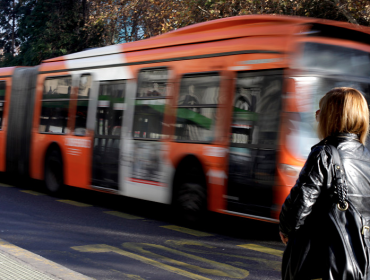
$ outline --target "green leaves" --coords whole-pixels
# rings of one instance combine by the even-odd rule
[[[75,52],[81,51],[87,48],[103,46],[102,39],[104,31],[104,24],[90,21],[90,10],[89,1],[85,0],[23,0],[21,12],[17,21],[17,28],[21,45],[19,50],[19,54],[12,60],[1,60],[2,64],[9,65],[9,64],[34,65],[40,64],[42,60]]]

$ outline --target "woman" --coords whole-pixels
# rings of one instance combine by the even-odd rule
[[[334,172],[332,151],[328,145],[336,147],[339,153],[344,168],[348,190],[347,200],[351,202],[354,207],[365,219],[370,221],[370,153],[364,145],[368,134],[369,124],[369,112],[366,100],[358,90],[346,87],[332,89],[320,100],[319,109],[316,113],[319,137],[323,140],[313,147],[295,185],[284,203],[280,216],[280,236],[283,243],[287,245],[283,258],[282,271],[283,280],[294,279],[302,280],[309,279],[354,279],[366,279],[367,269],[354,276],[342,276],[355,274],[351,263],[338,263],[341,256],[335,255],[335,245],[329,232],[330,221],[328,220],[330,208],[333,204],[333,188],[332,180]]]

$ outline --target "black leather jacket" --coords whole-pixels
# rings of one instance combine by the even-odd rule
[[[333,198],[332,180],[333,174],[333,167],[331,149],[324,144],[329,144],[336,147],[341,157],[346,176],[348,189],[348,194],[347,198],[361,214],[366,220],[370,220],[370,153],[368,149],[360,143],[357,135],[341,133],[329,137],[312,147],[311,152],[303,168],[295,185],[286,199],[280,215],[280,231],[289,237],[289,243],[292,239],[297,244],[298,236],[304,236],[308,240],[301,242],[301,246],[309,247],[317,244],[322,247],[325,238],[326,218],[326,214]],[[316,256],[311,260],[313,264],[307,273],[311,273],[317,267],[317,272],[309,279],[321,278],[326,265],[329,265],[326,260],[318,248]],[[306,254],[314,248],[302,248],[302,254]],[[284,271],[283,273],[283,279],[299,279],[288,275],[284,277]],[[295,275],[290,266],[285,273]],[[285,265],[283,257],[283,270]],[[317,242],[312,242],[315,238]],[[290,245],[294,247],[298,245]]]

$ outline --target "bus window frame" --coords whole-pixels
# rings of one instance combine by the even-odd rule
[[[76,75],[72,75],[73,80],[72,81],[72,85],[74,80],[76,83],[74,87],[76,88],[75,92],[73,92],[73,98],[69,99],[73,102],[73,109],[74,113],[73,114],[74,118],[73,125],[73,130],[71,126],[71,133],[73,136],[84,137],[89,136],[88,126],[89,118],[89,113],[92,108],[90,104],[92,100],[92,96],[94,88],[94,73],[90,72],[85,72],[87,73],[80,73]],[[85,128],[85,133],[83,134],[76,134],[76,117],[77,113],[78,101],[88,101],[87,112]],[[80,100],[78,94],[80,86],[80,80],[83,75],[88,75],[91,77],[90,94],[88,98],[82,98]]]
[[[40,107],[40,111],[38,119],[39,119],[38,126],[38,133],[40,134],[55,135],[70,135],[72,134],[70,121],[71,113],[71,102],[74,89],[74,79],[72,74],[68,75],[63,74],[65,75],[47,76],[43,81],[43,88],[40,101],[41,105]],[[46,81],[52,79],[62,78],[64,77],[70,77],[71,79],[71,91],[69,95],[68,102],[69,100],[68,107],[67,123],[66,127],[69,131],[64,133],[44,132],[40,132],[40,127],[43,103],[44,101],[48,102],[59,101],[66,101],[67,99],[60,98],[56,99],[44,99],[44,86]]]
[[[172,80],[172,75],[171,71],[173,71],[170,66],[165,65],[163,66],[159,66],[147,67],[138,69],[136,77],[137,77],[136,89],[135,94],[134,100],[135,101],[138,100],[170,100],[172,96],[170,92],[166,88],[165,96],[161,96],[157,97],[153,96],[141,97],[137,97],[140,87],[142,79],[141,77],[140,79],[140,72],[144,70],[153,70],[158,69],[163,70],[167,70],[167,79],[166,84],[168,84],[170,80],[171,82]],[[161,141],[165,139],[168,139],[168,135],[164,134],[166,128],[163,124],[164,121],[166,117],[167,113],[168,102],[165,102],[164,107],[163,119],[162,124],[162,138],[151,138],[135,137],[133,136],[134,126],[134,122],[136,110],[134,109],[134,110],[132,117],[131,131],[131,136],[133,140],[148,141]],[[136,106],[134,102],[134,107]]]
[[[176,96],[175,100],[173,104],[174,114],[174,125],[176,125],[177,119],[177,108],[214,108],[219,109],[221,93],[222,80],[223,76],[222,77],[223,71],[206,71],[202,72],[195,72],[185,73],[181,74],[177,81],[178,85],[177,87]],[[193,76],[208,75],[216,74],[219,78],[219,89],[218,104],[209,104],[206,106],[208,104],[199,105],[188,105],[190,106],[184,105],[178,106],[178,102],[180,95],[181,85],[182,79],[183,81],[184,76]],[[216,131],[217,133],[217,128],[216,128],[214,132],[214,140],[210,141],[183,140],[175,139],[176,135],[176,129],[174,129],[171,136],[171,140],[176,143],[202,144],[206,144],[210,145],[219,142],[217,138]],[[218,109],[216,112],[216,120],[219,111]]]
[[[150,67],[142,68],[138,69],[137,74],[137,86],[135,94],[135,100],[142,100],[161,99],[169,99],[170,95],[155,97],[137,97],[137,96],[140,86],[139,86],[141,82],[140,76],[140,72],[143,70],[149,70],[162,69],[166,69],[168,73],[167,81],[169,81],[171,77],[170,76],[172,69],[171,71],[171,67],[167,66],[152,66],[154,67]],[[167,91],[166,93],[168,93]]]
[[[94,138],[105,138],[103,134],[101,134],[97,133],[96,128],[97,130],[96,120],[98,109],[100,87],[106,84],[119,84],[123,82],[125,90],[125,97],[126,101],[125,104],[127,104],[127,84],[129,80],[130,79],[118,79],[114,80],[105,80],[97,81],[96,98],[96,102],[94,111],[90,114],[94,113],[94,115],[92,116],[95,123],[93,132],[94,134]],[[122,119],[121,128],[124,126],[125,114],[127,110],[128,109],[124,109],[122,113]],[[123,137],[120,135],[109,135],[114,139],[120,139]]]

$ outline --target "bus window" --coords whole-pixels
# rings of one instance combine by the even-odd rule
[[[255,147],[275,148],[277,144],[281,104],[281,93],[282,81],[280,76],[264,74],[260,75],[257,73],[242,72],[244,73],[238,73],[237,78],[236,92],[234,100],[232,127],[231,144],[235,146],[246,144],[256,145]]]
[[[2,129],[3,119],[3,114],[5,102],[5,95],[6,85],[5,81],[0,81],[0,130]]]
[[[69,76],[65,77],[47,78],[44,83],[44,89],[42,103],[42,108],[40,117],[39,132],[44,133],[48,133],[65,134],[67,131],[67,126],[69,105],[71,89],[72,85],[72,78]]]
[[[273,199],[273,187],[275,183],[275,175],[280,122],[281,106],[282,78],[282,71],[278,70],[265,70],[267,71],[245,72],[241,72],[237,74],[231,130],[231,137],[230,141],[228,193],[229,198],[228,203],[228,210],[242,213],[253,214],[266,217],[270,216]]]
[[[181,82],[178,102],[175,137],[177,141],[192,141],[209,143],[213,141],[214,137],[217,106],[218,102],[220,79],[219,75],[216,73],[209,73],[205,74],[195,74],[183,76]]]
[[[165,69],[144,69],[140,71],[138,79],[138,89],[135,104],[134,120],[132,134],[134,138],[150,139],[157,140],[165,137],[162,134],[162,127],[164,112],[166,101],[167,88],[168,70],[164,68]]]
[[[87,115],[89,100],[90,96],[91,84],[92,82],[91,75],[87,74],[85,74],[80,77],[78,94],[77,107],[76,115],[75,128],[75,135],[85,135],[86,131],[86,127]]]

